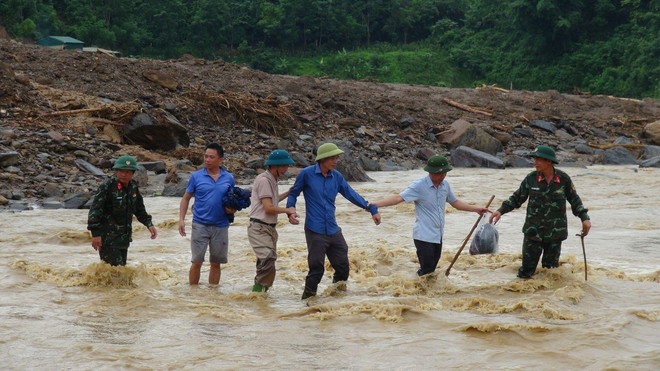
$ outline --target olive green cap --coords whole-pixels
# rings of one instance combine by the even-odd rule
[[[330,157],[336,156],[345,152],[340,149],[339,149],[337,145],[333,143],[325,143],[318,147],[317,152],[316,160],[314,161],[317,161]]]
[[[128,170],[137,171],[138,167],[136,159],[133,157],[128,155],[124,155],[124,156],[119,157],[115,162],[113,169],[118,170]]]
[[[558,164],[555,153],[554,149],[548,146],[543,145],[539,145],[534,152],[531,152],[530,155],[532,157],[536,157],[546,159],[552,161],[554,164]]]
[[[449,163],[447,159],[443,156],[439,155],[435,155],[428,159],[427,164],[424,168],[424,170],[430,173],[445,173],[453,169],[452,168]]]

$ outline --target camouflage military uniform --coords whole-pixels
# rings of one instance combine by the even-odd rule
[[[134,214],[142,224],[148,227],[153,226],[151,216],[146,211],[142,196],[135,181],[131,181],[127,187],[123,186],[115,175],[101,185],[94,199],[88,215],[88,228],[94,237],[101,236],[102,240],[102,247],[99,251],[101,259],[112,265],[125,265],[127,250],[132,239],[132,219]]]
[[[543,174],[536,171],[529,173],[519,187],[508,200],[504,201],[499,210],[502,215],[518,208],[529,198],[525,223],[522,230],[524,234],[523,251],[523,264],[518,273],[519,277],[531,277],[534,273],[540,257],[543,252],[542,266],[547,268],[558,267],[562,241],[566,239],[568,235],[566,211],[566,200],[571,205],[572,213],[583,221],[589,219],[588,213],[576,191],[573,182],[566,173],[555,168],[552,181],[548,184]]]

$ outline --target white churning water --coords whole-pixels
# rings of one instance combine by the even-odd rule
[[[137,222],[127,267],[113,268],[99,262],[86,229],[87,210],[41,210],[0,214],[0,363],[3,369],[171,369],[200,367],[207,369],[346,369],[350,370],[463,368],[468,369],[660,369],[660,248],[660,169],[604,167],[566,168],[591,215],[593,227],[585,242],[589,266],[587,283],[584,278],[579,219],[569,214],[569,239],[564,242],[560,268],[550,270],[540,269],[531,281],[514,278],[520,262],[524,208],[505,215],[497,227],[500,235],[498,255],[469,256],[467,245],[447,278],[443,273],[478,217],[475,213],[459,212],[448,206],[443,254],[436,278],[416,278],[417,260],[411,236],[414,217],[412,205],[402,204],[381,210],[383,224],[375,226],[368,215],[339,196],[337,217],[350,247],[351,275],[346,292],[335,290],[328,270],[319,288],[319,296],[304,304],[300,299],[306,271],[306,249],[302,226],[288,225],[280,215],[278,274],[273,288],[266,294],[252,294],[255,259],[246,238],[247,213],[241,210],[230,230],[230,262],[223,267],[220,287],[187,285],[190,240],[177,235],[178,198],[147,198],[146,204],[158,228],[159,238],[150,241],[147,230]],[[460,200],[483,206],[494,193],[493,210],[516,189],[528,170],[454,169],[447,178]],[[370,173],[376,182],[352,185],[367,199],[374,200],[403,190],[408,183],[426,174],[421,171]],[[281,192],[291,184],[291,180],[280,185]],[[304,200],[300,197],[298,210],[303,211]],[[209,268],[203,267],[203,281]]]

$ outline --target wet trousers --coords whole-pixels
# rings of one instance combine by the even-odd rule
[[[416,247],[417,256],[419,261],[420,267],[417,272],[418,276],[420,276],[434,272],[437,266],[441,256],[442,248],[442,243],[433,243],[414,239],[414,243]]]
[[[256,264],[256,269],[255,282],[264,287],[272,287],[276,274],[276,270],[277,250],[276,246],[278,238],[278,234],[275,227],[250,221],[248,228],[248,239],[255,253],[257,259]]]
[[[100,259],[105,262],[113,266],[125,266],[127,262],[127,248],[118,248],[106,246],[102,246],[99,252]]]
[[[518,272],[518,276],[524,278],[530,277],[535,273],[539,260],[542,254],[542,267],[547,268],[554,268],[559,266],[559,261],[561,250],[562,241],[553,241],[545,242],[532,239],[525,235],[523,242],[522,255],[522,265]]]
[[[305,227],[305,234],[308,252],[308,258],[307,256],[309,271],[305,283],[305,291],[315,294],[319,283],[324,275],[325,257],[327,257],[331,265],[335,271],[333,277],[333,282],[347,281],[349,274],[348,246],[341,231],[331,235],[318,234]]]

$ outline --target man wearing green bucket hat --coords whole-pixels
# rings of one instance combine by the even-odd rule
[[[116,170],[116,174],[100,185],[99,189],[94,198],[88,214],[88,228],[92,235],[92,247],[97,250],[102,261],[115,266],[125,266],[127,261],[127,250],[132,240],[132,219],[133,215],[150,230],[152,240],[157,237],[157,232],[152,222],[152,217],[146,211],[142,196],[139,191],[137,183],[132,179],[134,174],[138,169],[137,160],[131,156],[125,155],[118,158],[112,169]]]
[[[257,258],[256,267],[256,274],[252,292],[266,292],[273,284],[276,273],[277,248],[278,234],[276,229],[278,214],[284,214],[291,215],[295,213],[295,208],[285,208],[279,207],[278,203],[287,197],[289,192],[279,193],[277,182],[279,178],[283,176],[294,162],[287,151],[282,149],[276,149],[270,153],[265,163],[267,170],[256,177],[251,192],[251,208],[249,214],[250,222],[247,228],[248,238]]]
[[[586,236],[591,228],[591,224],[587,209],[583,205],[571,179],[566,173],[555,168],[553,164],[558,164],[554,149],[544,145],[539,145],[530,155],[534,160],[535,170],[527,175],[519,187],[508,200],[504,201],[499,209],[491,215],[490,222],[497,222],[502,215],[520,207],[529,199],[527,207],[526,219],[522,230],[524,235],[522,251],[522,265],[516,275],[520,278],[531,278],[535,273],[538,262],[542,255],[542,268],[554,268],[559,266],[559,261],[562,241],[568,237],[566,202],[570,203],[573,214],[581,219],[582,223],[581,236]]]
[[[318,147],[316,155],[316,164],[307,167],[300,171],[290,191],[287,201],[287,208],[295,208],[297,198],[302,191],[306,205],[305,234],[308,252],[308,265],[309,269],[302,296],[303,300],[316,295],[318,285],[323,277],[326,255],[334,270],[333,282],[337,284],[337,289],[345,289],[345,282],[349,276],[348,246],[335,219],[335,199],[339,193],[355,205],[370,212],[376,225],[380,224],[380,216],[376,205],[371,205],[361,196],[351,188],[341,173],[336,170],[339,155],[344,152],[333,143],[325,143]],[[289,221],[293,224],[299,224],[297,212],[289,215]]]
[[[415,181],[399,194],[395,194],[373,203],[378,207],[392,206],[404,202],[413,202],[415,206],[415,223],[413,227],[413,238],[420,266],[417,273],[420,277],[434,272],[440,259],[442,250],[442,241],[445,223],[445,206],[447,202],[458,210],[475,212],[481,215],[489,210],[483,207],[470,205],[458,199],[454,194],[450,185],[445,179],[447,174],[452,168],[446,158],[440,155],[436,155],[429,158],[424,169],[430,174]]]

